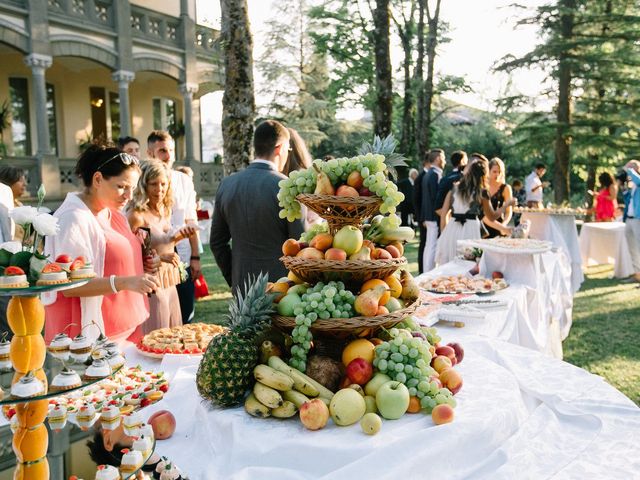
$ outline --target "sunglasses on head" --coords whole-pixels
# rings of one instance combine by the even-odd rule
[[[100,164],[96,171],[100,171],[103,167],[113,160],[119,158],[123,165],[139,165],[139,161],[136,157],[124,152],[121,152],[111,157]]]

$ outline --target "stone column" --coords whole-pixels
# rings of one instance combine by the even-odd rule
[[[25,64],[32,69],[32,97],[34,101],[36,116],[37,150],[37,156],[50,154],[50,144],[49,129],[46,100],[46,93],[45,70],[52,65],[52,57],[48,55],[33,53],[25,57]]]
[[[183,97],[184,109],[185,141],[185,163],[190,164],[195,163],[194,150],[194,145],[193,110],[193,95],[198,91],[198,84],[184,83],[179,86],[179,90]]]
[[[134,72],[123,70],[117,70],[112,75],[113,80],[118,83],[119,90],[120,110],[119,114],[120,126],[120,136],[122,137],[131,135],[131,120],[129,96],[129,84],[134,80],[135,76]]]

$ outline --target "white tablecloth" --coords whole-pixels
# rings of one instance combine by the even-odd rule
[[[595,222],[593,223],[584,223],[581,229],[579,240],[582,262],[583,267],[604,264],[614,264],[614,278],[624,278],[634,274],[632,264],[625,233],[625,224],[621,222]]]
[[[573,293],[577,292],[584,279],[575,217],[571,215],[557,215],[545,213],[529,212],[522,213],[521,221],[528,220],[532,223],[529,233],[530,238],[550,241],[559,248],[563,249],[570,259],[571,269],[571,287]]]
[[[512,275],[512,270],[500,264],[498,268],[494,268],[484,275],[490,277],[492,271],[501,270],[510,286],[504,290],[498,291],[490,296],[468,297],[472,299],[495,300],[505,301],[507,305],[501,308],[480,309],[486,313],[485,319],[470,319],[465,321],[465,326],[461,329],[438,323],[436,328],[454,331],[462,331],[466,334],[471,333],[492,338],[496,338],[533,349],[558,358],[562,358],[562,341],[564,337],[560,331],[559,321],[552,322],[551,308],[542,301],[542,294],[538,294],[536,279],[533,286],[521,282],[528,276],[534,279],[542,277],[538,269],[527,275]],[[466,274],[475,263],[459,259],[454,260],[427,273],[416,277],[416,281],[420,282],[426,279],[442,276]],[[423,323],[432,324],[435,320],[431,318],[419,318]],[[554,257],[550,256],[552,264]],[[536,266],[538,262],[531,262]],[[546,279],[539,283],[551,280]]]
[[[465,359],[457,368],[463,376],[464,385],[457,397],[456,420],[451,424],[434,426],[429,415],[420,414],[405,415],[398,421],[385,421],[379,434],[367,437],[357,425],[339,427],[330,422],[323,430],[312,432],[305,429],[298,420],[258,419],[249,416],[242,409],[212,410],[198,395],[195,383],[196,364],[179,368],[173,376],[169,392],[162,401],[143,410],[146,416],[162,408],[172,411],[177,421],[177,428],[172,438],[157,443],[157,452],[168,457],[185,470],[191,480],[254,479],[266,480],[345,479],[365,478],[396,479],[444,478],[449,479],[562,479],[637,478],[640,471],[640,410],[627,398],[596,376],[563,362],[506,342],[459,333],[448,337],[444,341],[461,341],[465,349]],[[173,369],[172,360],[165,360],[161,368]]]

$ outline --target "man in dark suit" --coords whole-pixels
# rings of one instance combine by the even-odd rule
[[[409,171],[408,176],[398,182],[398,189],[405,197],[398,207],[401,217],[401,224],[404,226],[408,226],[413,227],[413,223],[409,216],[414,214],[413,199],[413,194],[414,184],[418,174],[417,170],[412,167]]]
[[[466,152],[462,151],[456,151],[451,154],[450,160],[454,170],[442,178],[438,185],[438,189],[435,202],[436,208],[436,212],[442,208],[445,199],[448,192],[452,190],[454,183],[458,182],[462,177],[462,173],[466,165],[468,160]]]
[[[426,235],[424,249],[422,257],[423,267],[423,271],[427,272],[435,268],[435,255],[439,230],[439,218],[435,211],[436,196],[439,182],[442,177],[444,167],[446,163],[445,152],[441,149],[432,149],[429,153],[431,168],[425,175],[422,180],[421,206],[420,210],[421,214],[420,222],[424,225]]]
[[[414,184],[413,195],[414,217],[418,224],[419,228],[418,266],[419,268],[419,273],[423,273],[423,254],[426,241],[426,229],[423,223],[423,219],[421,210],[422,208],[422,181],[429,170],[431,166],[430,156],[428,152],[423,159],[422,163],[423,167],[416,178]]]
[[[279,181],[286,178],[280,171],[287,159],[289,148],[289,131],[277,121],[267,120],[259,125],[255,130],[254,141],[255,158],[247,168],[223,179],[217,191],[211,229],[210,248],[225,279],[235,295],[236,288],[241,288],[249,275],[256,275],[262,271],[269,274],[271,282],[287,275],[287,271],[279,260],[282,254],[282,245],[287,238],[299,238],[303,230],[303,223],[299,220],[292,222],[279,218],[279,209],[277,197]]]

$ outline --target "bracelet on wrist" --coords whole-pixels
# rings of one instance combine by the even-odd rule
[[[200,256],[192,256],[191,255],[190,260],[198,260],[198,261],[200,260]]]
[[[118,290],[115,284],[116,277],[117,276],[112,274],[111,276],[110,274],[109,280],[110,286],[113,293],[116,294],[118,293]]]

